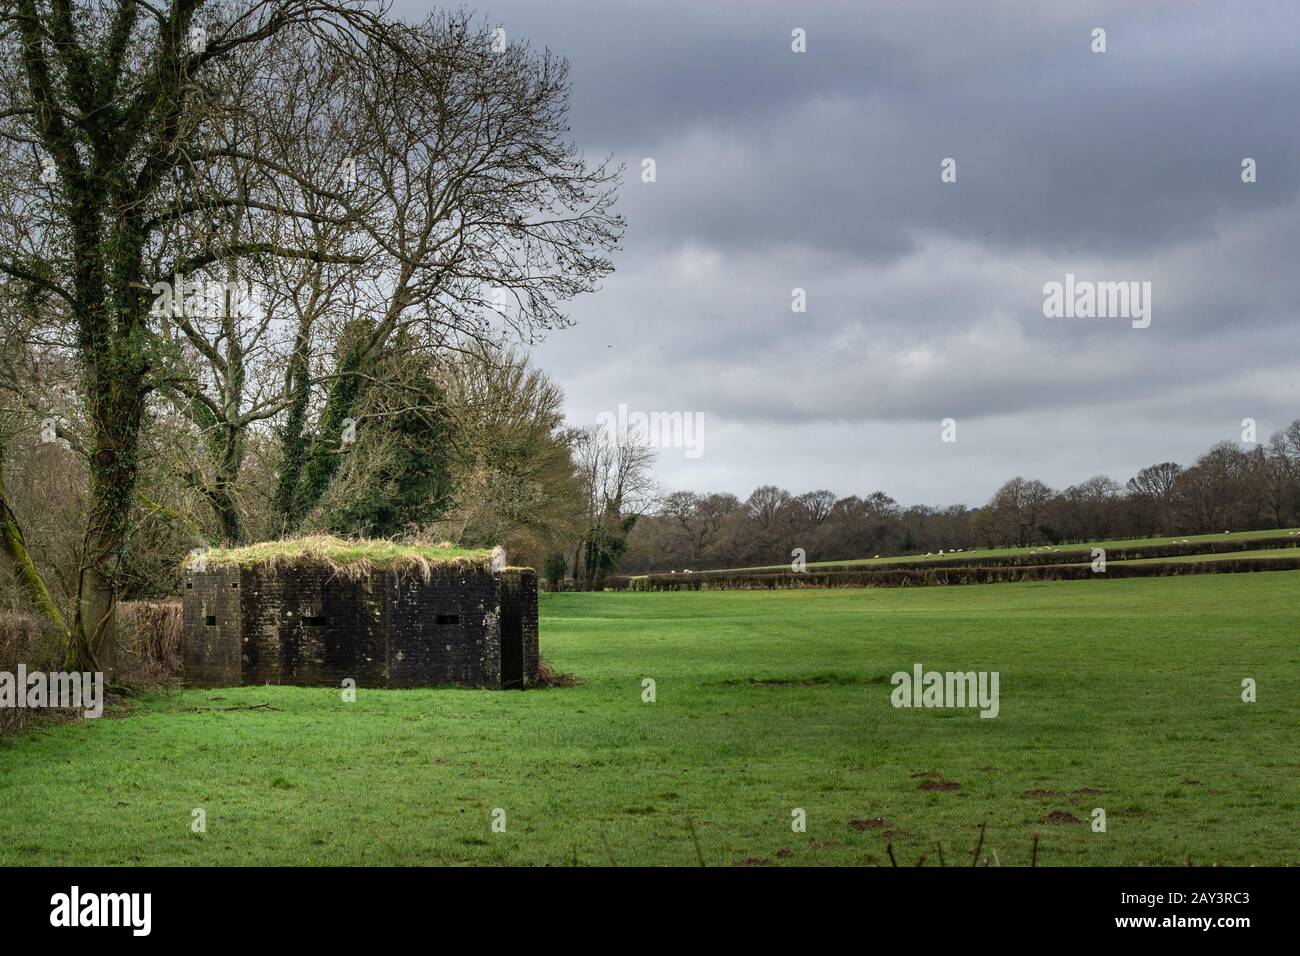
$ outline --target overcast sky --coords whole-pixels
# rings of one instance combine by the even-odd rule
[[[619,207],[629,220],[624,249],[602,290],[572,303],[573,328],[552,334],[533,355],[566,390],[571,423],[582,425],[619,408],[703,415],[702,454],[661,450],[657,474],[668,487],[747,494],[761,483],[862,495],[882,489],[906,504],[982,504],[1001,481],[1018,474],[1063,486],[1103,472],[1123,482],[1146,463],[1191,460],[1216,440],[1241,438],[1241,419],[1256,419],[1261,439],[1300,415],[1300,325],[1297,321],[1300,154],[1300,3],[1090,2],[645,2],[641,0],[492,0],[476,7],[517,37],[567,57],[572,65],[574,138],[591,158],[609,153],[628,167]],[[1043,286],[1068,274],[1087,280],[1151,282],[1151,322],[1045,318]],[[398,0],[396,11],[412,18],[430,10],[428,0]],[[1257,183],[1241,182],[1245,157],[1257,161]],[[944,418],[956,419],[956,443],[940,441]],[[790,309],[794,288],[806,289],[807,313]],[[655,159],[657,182],[640,181],[645,157]],[[956,160],[956,182],[940,182],[941,163]],[[806,30],[806,53],[791,51],[793,29]],[[1106,53],[1091,52],[1097,27],[1106,29]]]

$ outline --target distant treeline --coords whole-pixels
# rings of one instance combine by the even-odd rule
[[[915,554],[979,547],[1024,546],[1211,532],[1260,530],[1300,526],[1300,418],[1261,444],[1217,443],[1188,467],[1165,461],[1142,469],[1124,484],[1102,474],[1058,491],[1040,481],[1016,477],[1003,484],[983,507],[900,505],[885,492],[839,497],[828,489],[796,494],[770,484],[758,488],[745,500],[729,494],[678,491],[667,496],[654,514],[643,517],[633,527],[619,572],[630,574],[689,569],[737,568],[790,563],[793,549],[802,548],[809,562],[839,561],[876,556]]]

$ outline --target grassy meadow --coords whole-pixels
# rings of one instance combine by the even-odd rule
[[[734,592],[543,594],[542,651],[556,668],[579,676],[577,687],[517,692],[363,689],[347,704],[336,690],[272,687],[186,691],[142,697],[97,721],[46,726],[0,743],[0,864],[697,864],[697,855],[710,865],[886,865],[889,843],[901,864],[970,861],[983,822],[989,864],[1026,865],[1037,832],[1039,865],[1300,864],[1300,640],[1300,572],[952,587]],[[974,710],[892,708],[890,676],[919,662],[928,670],[997,670],[1001,676],[1000,716],[982,720]],[[1096,806],[1107,811],[1107,833],[1093,833],[1088,820]],[[1258,703],[1241,702],[1242,678],[1258,681]],[[806,833],[791,832],[795,808],[806,811]],[[489,827],[496,808],[506,811],[504,834]],[[191,832],[196,808],[206,813],[206,833]],[[655,702],[642,702],[644,678],[655,680]]]
[[[945,552],[944,558],[985,558],[995,565],[999,559],[1029,554],[1062,554],[1064,563],[1071,563],[1070,555],[1078,555],[1080,560],[1086,557],[1092,548],[1117,549],[1180,543],[1197,544],[1225,541],[1283,537],[1294,535],[1300,538],[1300,529],[1285,529],[1278,529],[1169,537],[1114,539],[1054,546],[979,548]],[[942,557],[936,552],[927,554],[916,554],[829,561],[807,561],[807,569],[887,566],[895,563],[924,561],[928,559],[939,561]],[[1277,551],[1253,551],[1228,554],[1210,554],[1185,556],[1193,560],[1220,560],[1239,557],[1276,556]],[[780,570],[789,569],[787,564],[756,566],[725,569],[730,572]],[[1159,558],[1151,560],[1174,560],[1171,558]]]

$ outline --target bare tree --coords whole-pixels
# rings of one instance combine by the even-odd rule
[[[1136,499],[1151,517],[1151,530],[1167,534],[1172,533],[1172,525],[1175,485],[1184,468],[1175,462],[1164,462],[1141,469],[1126,485],[1131,499]]]
[[[573,562],[576,577],[582,577],[589,586],[597,585],[604,575],[615,568],[626,547],[628,534],[639,517],[655,508],[663,493],[650,472],[657,456],[655,449],[630,436],[594,426],[574,434],[572,448],[587,508],[584,536],[576,547]]]
[[[827,489],[818,490],[797,495],[795,501],[802,510],[804,520],[814,526],[821,526],[831,514],[836,498],[835,494]]]
[[[366,387],[369,358],[400,330],[431,350],[494,342],[499,326],[528,342],[538,333],[568,324],[559,304],[592,288],[612,267],[605,254],[618,245],[623,221],[611,212],[617,173],[603,163],[591,168],[567,137],[568,68],[564,61],[517,44],[497,51],[492,32],[456,14],[435,16],[422,25],[397,28],[398,43],[368,46],[357,101],[356,187],[347,195],[347,207],[359,214],[371,268],[369,301],[360,310],[371,332],[328,387],[318,441],[327,448],[342,417],[350,416]],[[326,455],[307,465],[289,528],[322,489],[334,456]]]
[[[995,493],[986,507],[978,513],[980,524],[994,532],[994,540],[1010,542],[1022,547],[1034,542],[1040,535],[1039,526],[1053,495],[1051,489],[1040,481],[1016,477],[1003,484]]]
[[[1176,505],[1188,527],[1200,530],[1233,530],[1220,525],[1233,523],[1234,514],[1240,515],[1239,500],[1246,488],[1245,481],[1249,468],[1247,457],[1235,443],[1224,441],[1215,444],[1178,478],[1174,490]]]
[[[152,5],[129,0],[8,0],[0,6],[0,271],[28,303],[34,332],[79,368],[80,433],[69,438],[86,455],[89,495],[74,613],[68,626],[68,666],[112,670],[117,574],[137,489],[142,437],[155,396],[187,400],[196,427],[214,440],[208,475],[199,479],[218,511],[225,511],[249,427],[278,413],[318,402],[322,418],[302,458],[295,516],[322,493],[338,466],[329,449],[367,384],[367,362],[404,326],[431,347],[460,336],[485,337],[493,314],[519,334],[564,324],[560,304],[606,275],[623,223],[611,211],[617,174],[603,165],[591,169],[565,136],[568,81],[564,62],[517,45],[494,51],[492,32],[462,13],[441,15],[415,26],[392,21],[367,0],[178,0]],[[275,390],[276,375],[249,366],[272,326],[221,317],[188,328],[153,307],[156,283],[170,276],[283,282],[283,260],[351,267],[359,315],[371,331],[346,368],[315,378],[308,362],[316,321],[281,311],[292,327],[287,392]],[[337,103],[338,138],[299,124],[314,103]],[[355,191],[318,170],[357,165]],[[305,287],[327,295],[330,277],[308,272]],[[293,280],[276,292],[283,304]],[[324,394],[301,401],[319,383]],[[253,102],[268,113],[257,122]],[[313,148],[316,162],[299,162]]]

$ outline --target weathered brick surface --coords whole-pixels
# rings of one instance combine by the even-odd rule
[[[512,570],[495,577],[487,571],[443,569],[428,579],[395,572],[378,572],[356,581],[332,575],[325,567],[296,567],[225,570],[187,574],[183,596],[183,658],[186,682],[198,686],[231,686],[260,683],[339,686],[346,677],[363,687],[417,687],[452,683],[496,688],[502,686],[503,620],[507,625],[505,657],[517,670],[522,657],[524,685],[535,681],[537,670],[537,590],[534,572]]]
[[[240,641],[241,625],[241,605],[240,572],[231,570],[186,576],[182,597],[183,645],[183,660],[186,678],[189,682],[203,686],[233,686],[241,683]]]
[[[387,602],[389,649],[388,687],[407,687],[449,683],[493,687],[500,686],[500,636],[497,613],[497,585],[494,577],[485,571],[437,570],[427,582],[416,576],[388,575]]]
[[[258,569],[243,571],[243,682],[247,684],[270,683],[307,685],[339,685],[344,678],[355,679],[358,686],[385,686],[387,669],[383,589],[384,574],[375,574],[360,580],[349,580],[321,567],[289,567],[272,570]]]

